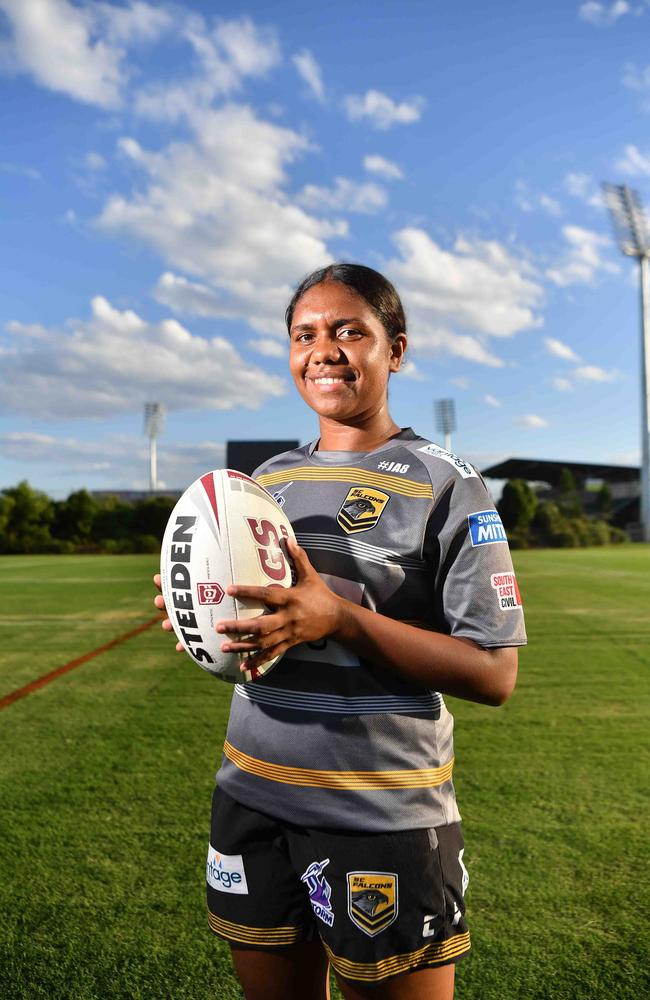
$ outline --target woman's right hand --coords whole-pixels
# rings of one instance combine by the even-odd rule
[[[154,597],[154,604],[156,608],[166,614],[166,608],[162,594],[159,594]],[[173,626],[168,617],[161,621],[161,627],[168,632],[173,632]],[[158,573],[153,576],[153,581],[158,590],[161,590],[161,575]],[[176,642],[176,651],[181,652],[185,649],[180,642]]]

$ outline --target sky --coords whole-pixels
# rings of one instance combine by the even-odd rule
[[[634,465],[640,458],[638,265],[618,252],[600,193],[601,180],[630,185],[650,202],[650,0],[490,0],[434,0],[222,3],[218,0],[148,3],[143,0],[0,0],[0,490],[24,480],[60,499],[76,489],[139,489],[148,487],[148,443],[142,428],[145,401],[160,401],[168,411],[158,446],[159,486],[182,489],[208,469],[224,466],[226,440],[260,438],[310,440],[317,436],[317,421],[300,400],[288,374],[284,308],[304,274],[333,260],[353,260],[380,269],[394,282],[406,306],[409,338],[408,364],[390,383],[391,409],[395,421],[437,441],[433,400],[454,398],[458,425],[452,449],[481,468],[511,456]]]

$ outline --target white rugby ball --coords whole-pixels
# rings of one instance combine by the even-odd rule
[[[192,659],[207,672],[230,682],[252,681],[270,670],[281,657],[276,657],[253,669],[241,670],[247,655],[221,652],[221,645],[228,637],[215,631],[216,621],[254,618],[268,610],[263,604],[249,600],[240,600],[228,595],[225,591],[230,584],[290,587],[294,581],[293,566],[281,543],[289,537],[295,538],[290,522],[272,496],[251,478],[235,470],[221,469],[204,474],[182,494],[171,514],[164,535],[161,553],[161,584],[167,613],[178,639]]]

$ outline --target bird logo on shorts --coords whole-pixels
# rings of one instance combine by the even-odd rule
[[[355,533],[373,528],[377,523],[391,496],[383,491],[361,487],[352,487],[348,492],[337,513],[337,521],[346,533]]]
[[[348,914],[353,923],[368,936],[374,937],[395,921],[398,911],[398,877],[396,873],[374,872],[348,872],[347,877],[348,901]]]

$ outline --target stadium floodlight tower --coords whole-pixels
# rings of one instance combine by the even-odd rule
[[[150,491],[153,492],[157,490],[157,437],[163,428],[164,420],[164,408],[163,404],[156,402],[146,402],[144,410],[144,433],[149,437]]]
[[[612,219],[619,248],[624,255],[637,258],[639,265],[641,318],[641,405],[642,413],[641,430],[642,452],[641,475],[641,523],[643,540],[650,543],[650,414],[648,392],[650,377],[650,246],[646,216],[638,193],[626,186],[607,183],[603,185],[604,197]]]
[[[434,402],[436,421],[436,430],[444,434],[445,444],[445,449],[451,452],[451,435],[456,429],[456,423],[455,404],[453,399],[441,399]]]

